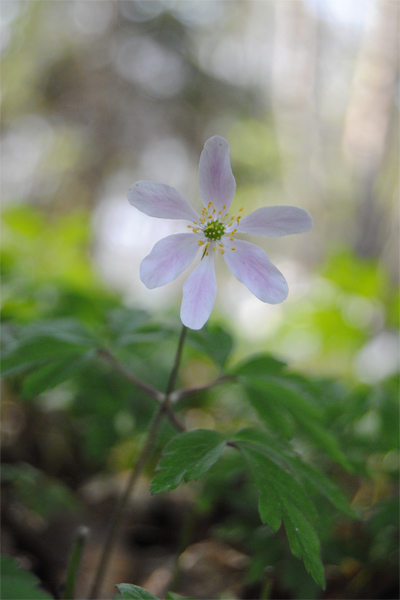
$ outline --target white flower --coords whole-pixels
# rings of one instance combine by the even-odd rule
[[[181,311],[181,319],[184,325],[192,329],[200,329],[209,318],[215,301],[217,289],[214,261],[216,255],[221,254],[233,275],[246,286],[261,301],[274,304],[284,301],[288,294],[288,285],[280,271],[272,264],[264,250],[249,242],[236,238],[236,234],[249,234],[273,237],[306,232],[312,228],[312,218],[306,210],[289,206],[263,207],[244,217],[240,216],[243,209],[230,217],[229,211],[235,193],[236,185],[230,163],[230,150],[228,141],[215,135],[206,142],[200,158],[199,171],[199,187],[203,208],[201,216],[175,188],[163,184],[147,181],[139,181],[132,186],[128,194],[129,203],[146,214],[158,218],[188,220],[190,232],[170,235],[156,243],[151,252],[141,263],[140,276],[143,283],[151,289],[167,284],[180,275],[192,262],[201,249],[201,260],[184,284]]]

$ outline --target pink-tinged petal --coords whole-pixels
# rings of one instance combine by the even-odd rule
[[[140,279],[150,290],[164,285],[172,281],[182,273],[191,263],[197,254],[199,249],[197,236],[192,233],[182,233],[169,236],[157,242],[148,256],[143,259],[140,266]]]
[[[204,256],[200,263],[188,278],[183,287],[183,296],[180,314],[182,323],[189,328],[197,330],[202,328],[210,316],[215,301],[217,290],[217,286],[214,262],[214,254],[210,253],[208,256]]]
[[[300,208],[289,206],[275,206],[261,208],[242,218],[236,230],[240,233],[271,237],[278,237],[298,233],[303,233],[311,230],[313,224],[311,216],[308,212]]]
[[[149,216],[170,219],[179,219],[198,222],[199,217],[197,213],[179,191],[172,187],[167,185],[149,181],[138,181],[130,189],[128,193],[128,199],[130,204]]]
[[[241,282],[260,300],[272,304],[276,304],[284,301],[288,294],[288,285],[282,273],[272,264],[267,255],[262,249],[251,243],[241,240],[236,240],[231,244],[225,244],[227,247],[224,256],[225,261],[232,274]],[[235,250],[231,249],[234,246]]]
[[[223,210],[224,205],[227,211],[231,205],[235,192],[236,186],[235,179],[232,172],[230,161],[230,148],[228,143],[223,137],[215,136],[206,141],[200,158],[199,169],[199,184],[200,196],[204,206],[207,207],[210,201],[213,203],[213,207],[218,211]]]

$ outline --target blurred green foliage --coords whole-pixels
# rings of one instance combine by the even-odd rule
[[[215,323],[198,332],[189,332],[180,381],[192,383],[192,374],[198,372],[211,379],[226,369],[236,382],[180,398],[175,408],[180,419],[198,419],[190,423],[199,431],[178,436],[178,463],[174,458],[174,446],[168,446],[153,484],[153,491],[176,487],[182,479],[189,480],[207,474],[196,501],[197,519],[212,514],[222,502],[227,516],[214,523],[213,535],[251,554],[246,585],[273,586],[281,576],[296,598],[317,597],[318,589],[295,565],[281,534],[272,537],[280,522],[280,513],[273,512],[280,504],[294,554],[305,557],[308,570],[322,584],[318,537],[322,539],[324,562],[330,560],[339,565],[350,556],[364,569],[372,559],[377,570],[390,556],[393,569],[396,553],[393,491],[398,483],[398,463],[395,459],[398,442],[398,377],[391,377],[374,386],[306,376],[290,370],[285,362],[262,352],[235,364],[233,338],[227,330]],[[82,500],[72,492],[95,473],[125,470],[132,465],[156,406],[154,402],[101,359],[99,349],[108,347],[124,366],[158,389],[165,388],[179,330],[177,323],[159,324],[144,311],[125,308],[93,275],[87,250],[87,229],[79,216],[51,224],[37,211],[20,206],[5,213],[4,278],[8,290],[4,300],[2,375],[7,379],[4,403],[6,420],[16,402],[30,419],[32,410],[36,420],[26,426],[39,427],[49,414],[52,425],[41,437],[42,454],[34,452],[35,429],[27,439],[23,430],[10,432],[4,443],[5,468],[2,480],[12,502],[20,502],[30,511],[48,520],[55,511],[76,511]],[[347,489],[346,495],[355,494],[354,507],[364,515],[365,525],[361,532],[368,551],[356,544],[342,556],[340,548],[345,517],[336,515],[338,509],[354,519],[355,514],[334,480]],[[257,500],[245,468],[230,452],[220,458],[226,439],[242,447],[260,494],[259,507],[261,517],[271,528],[261,528],[256,513]],[[375,294],[384,287],[383,280],[371,263],[360,271],[358,296]],[[355,295],[349,260],[346,269],[338,258],[326,267],[325,278],[337,277],[345,293]],[[200,435],[205,414],[222,433],[206,431],[207,439],[195,444],[184,436]],[[166,422],[158,442],[159,453],[175,432]],[[309,497],[318,501],[318,519],[309,506]],[[210,434],[217,436],[217,455],[207,440]],[[19,303],[22,285],[30,302]],[[48,235],[49,256],[43,249],[43,238]],[[274,577],[265,574],[267,565],[274,565]],[[50,286],[55,290],[50,297],[42,291]],[[270,484],[275,485],[276,503],[270,493]],[[150,477],[156,464],[153,460],[147,469]],[[25,222],[15,216],[31,214]],[[292,570],[299,574],[291,584]],[[292,508],[292,498],[296,497],[297,509]],[[79,460],[79,470],[71,463]],[[350,473],[339,470],[338,463]]]
[[[17,560],[5,555],[1,557],[1,570],[2,574],[1,583],[1,597],[10,600],[19,600],[23,598],[27,600],[50,600],[51,596],[39,588],[39,580],[30,573],[19,568],[19,564]]]
[[[111,308],[117,300],[101,283],[94,273],[90,260],[90,240],[89,213],[82,211],[66,215],[59,215],[53,218],[47,218],[44,212],[26,204],[18,204],[3,211],[2,222],[1,270],[2,278],[2,313],[4,321],[28,322],[38,318],[75,315],[87,322],[100,320],[106,308]],[[93,298],[97,293],[97,302],[93,303]]]
[[[204,536],[222,541],[249,557],[244,577],[247,597],[337,598],[398,597],[399,376],[396,358],[399,323],[399,302],[396,221],[398,109],[390,86],[397,68],[390,56],[392,3],[377,3],[374,36],[327,22],[320,2],[309,12],[305,2],[166,2],[91,2],[62,2],[3,2],[4,23],[2,121],[4,193],[1,258],[2,294],[2,438],[5,547],[40,571],[40,532],[63,514],[75,519],[87,501],[86,487],[130,470],[140,450],[157,404],[101,358],[99,350],[108,348],[124,367],[162,391],[166,387],[180,329],[175,308],[156,317],[139,305],[129,308],[104,280],[94,253],[104,241],[100,228],[113,225],[92,215],[101,202],[123,197],[136,176],[194,188],[199,153],[207,136],[219,133],[229,139],[237,184],[236,207],[256,208],[266,204],[295,204],[311,210],[315,225],[310,235],[264,243],[272,259],[278,258],[291,286],[290,299],[265,317],[246,304],[244,312],[229,312],[228,305],[237,288],[228,288],[206,329],[188,334],[178,386],[203,385],[226,371],[238,380],[179,398],[174,408],[188,430],[217,430],[222,439],[248,444],[248,465],[232,450],[198,457],[184,439],[174,443],[175,430],[166,422],[145,475],[150,482],[164,448],[182,444],[183,467],[159,472],[167,484],[204,469],[205,477],[186,486],[192,509],[187,519],[186,545]],[[287,473],[292,473],[300,500],[300,519],[316,549],[315,536],[320,539],[327,583],[326,597],[290,550],[283,528],[274,533],[281,515],[290,524],[295,510],[290,502],[278,515],[269,504],[264,473],[277,483],[276,491],[284,505],[291,493]],[[7,557],[2,560],[5,597],[40,597],[35,579]],[[315,551],[310,569],[321,583],[321,568]],[[292,551],[299,556],[304,552],[291,530]],[[34,549],[21,534],[21,525],[35,539]],[[142,588],[126,585],[123,593],[143,594]],[[360,72],[364,93],[356,95]],[[369,114],[367,127],[356,118]],[[260,525],[257,503],[267,524]],[[116,254],[128,242],[129,229]],[[168,453],[159,463],[168,467]]]

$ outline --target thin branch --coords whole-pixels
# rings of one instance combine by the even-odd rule
[[[165,414],[171,423],[178,431],[183,432],[186,430],[184,425],[178,420],[170,404],[169,399],[167,402],[167,397],[163,405],[164,411]]]
[[[107,350],[102,350],[98,353],[138,387],[156,399],[160,405],[149,428],[145,443],[133,468],[126,483],[125,489],[118,502],[112,518],[106,539],[90,593],[89,600],[94,600],[99,597],[102,585],[107,569],[124,511],[139,476],[143,470],[152,452],[164,415],[168,417],[175,427],[181,431],[185,430],[184,426],[179,423],[174,414],[170,405],[170,396],[176,381],[186,334],[186,327],[183,326],[180,336],[177,351],[165,393],[164,394],[138,379],[128,370]]]
[[[132,382],[137,387],[155,399],[163,408],[164,413],[175,428],[181,432],[185,430],[184,426],[180,423],[171,408],[169,395],[168,397],[166,393],[161,392],[155,388],[139,379],[121,363],[118,360],[108,349],[100,349],[98,352],[99,356],[108,362],[119,372]],[[177,356],[179,355],[179,361],[183,345],[183,339],[178,346]],[[176,378],[176,358],[170,379],[173,373],[174,375],[173,385]]]
[[[106,348],[98,349],[98,355],[102,358],[111,364],[114,368],[128,379],[137,387],[149,395],[157,400],[157,402],[161,404],[165,398],[165,394],[161,392],[149,384],[143,381],[138,378],[129,370]]]
[[[223,383],[236,381],[237,377],[236,375],[223,375],[208,384],[201,386],[196,386],[189,388],[185,388],[179,389],[175,391],[170,394],[170,402],[175,403],[182,398],[189,396],[198,392],[205,391]]]
[[[180,336],[177,350],[173,367],[170,376],[167,386],[165,394],[169,401],[170,395],[173,390],[177,376],[181,358],[184,343],[187,331],[186,325],[185,327],[183,324]]]
[[[117,534],[124,512],[126,506],[131,495],[137,480],[143,469],[151,453],[165,412],[162,404],[158,410],[153,419],[144,445],[126,483],[125,489],[118,502],[112,517],[107,537],[102,552],[101,556],[89,597],[89,600],[96,600],[99,596]]]

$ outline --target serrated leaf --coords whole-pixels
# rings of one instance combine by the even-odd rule
[[[268,524],[272,530],[276,531],[283,520],[292,552],[296,557],[303,559],[306,569],[321,587],[325,587],[323,566],[320,554],[320,543],[313,522],[317,519],[315,509],[306,492],[293,475],[284,469],[282,465],[272,460],[266,449],[258,443],[236,441],[249,467],[259,493],[259,510],[262,521]]]
[[[186,482],[198,479],[204,475],[215,463],[220,457],[223,451],[226,441],[221,434],[212,430],[203,430],[199,429],[183,433],[172,439],[166,447],[157,468],[157,472],[151,484],[151,493],[153,494],[175,489],[182,481]]]
[[[353,518],[360,518],[357,512],[352,509],[348,501],[336,484],[314,466],[309,465],[297,457],[283,450],[283,445],[277,439],[273,438],[261,429],[245,428],[236,433],[234,441],[241,441],[256,442],[265,447],[269,454],[270,458],[279,464],[282,464],[285,469],[291,471],[297,479],[301,481],[303,485],[313,493],[324,496],[331,504],[344,513]]]
[[[0,597],[5,600],[51,600],[51,596],[39,588],[39,580],[32,573],[23,570],[19,567],[19,563],[15,558],[6,555],[2,555],[0,561],[1,576],[0,589]]]
[[[290,468],[297,479],[301,480],[302,484],[313,493],[323,496],[336,508],[355,520],[361,518],[356,511],[352,509],[348,501],[338,486],[323,473],[319,469],[304,462],[299,458],[282,450],[282,444],[277,440],[267,435],[264,430],[249,428],[238,431],[234,439],[240,441],[256,442],[264,446],[269,453],[270,457],[278,464],[282,464],[287,471]]]
[[[244,377],[262,377],[280,374],[287,365],[286,363],[268,354],[258,354],[243,362],[233,368],[232,373]]]
[[[158,600],[158,598],[153,595],[145,589],[135,585],[131,584],[126,584],[118,584],[116,585],[121,595],[124,600]]]
[[[307,394],[292,381],[276,377],[252,377],[246,379],[245,384],[249,399],[261,418],[266,422],[277,426],[283,434],[290,429],[282,415],[278,421],[276,408],[278,407],[282,413],[291,418],[296,425],[320,448],[324,450],[331,458],[339,463],[347,470],[351,471],[352,467],[342,451],[336,438],[332,436],[323,424],[323,412],[311,402]]]
[[[251,380],[246,381],[245,388],[247,393],[247,397],[255,410],[265,423],[269,424],[272,430],[280,433],[284,438],[288,439],[292,437],[294,432],[294,424],[290,414],[286,411],[281,406],[272,395],[265,393],[265,384],[264,380]]]
[[[220,367],[224,367],[233,347],[233,340],[230,334],[225,331],[220,325],[209,325],[199,330],[188,330],[187,342],[198,350],[205,353]]]
[[[361,518],[359,514],[353,509],[351,507],[348,501],[336,484],[327,477],[320,471],[314,467],[312,467],[299,459],[291,457],[286,457],[287,461],[302,478],[302,479],[306,481],[311,490],[320,494],[326,498],[329,502],[339,510],[351,517],[357,519]]]
[[[305,415],[297,413],[296,417],[304,431],[306,431],[315,444],[325,451],[327,455],[337,462],[345,469],[351,473],[354,469],[341,449],[339,443],[335,437],[331,435],[328,430],[316,421],[308,420]]]

